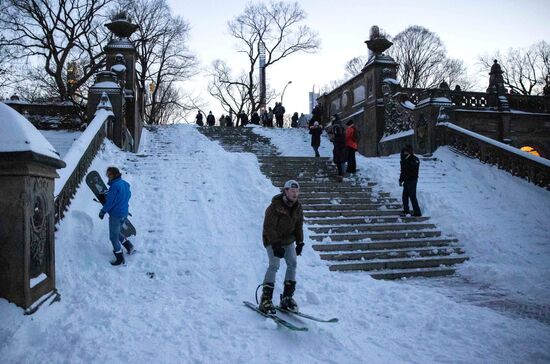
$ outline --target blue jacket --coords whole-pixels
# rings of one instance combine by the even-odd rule
[[[111,216],[118,217],[127,217],[129,212],[129,201],[131,196],[130,187],[129,183],[123,180],[120,177],[108,182],[109,187],[110,186],[106,196],[106,201],[101,210],[103,213],[107,213]]]

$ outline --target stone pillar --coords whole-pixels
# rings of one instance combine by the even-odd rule
[[[54,199],[54,178],[58,177],[56,169],[65,167],[65,163],[61,160],[49,142],[21,115],[6,105],[0,103],[0,112],[3,116],[0,121],[0,296],[25,309],[29,309],[35,302],[47,293],[55,292]]]
[[[362,71],[364,80],[366,96],[363,125],[361,132],[362,136],[362,141],[360,147],[360,153],[367,156],[378,156],[378,142],[382,138],[384,131],[384,103],[380,101],[385,96],[382,88],[383,80],[387,78],[395,79],[398,65],[391,57],[384,54],[384,51],[391,47],[392,43],[380,34],[377,26],[373,26],[371,29],[370,39],[365,42],[371,53],[371,57]]]
[[[88,97],[87,112],[88,121],[90,122],[93,118],[103,94],[106,94],[111,103],[114,116],[113,133],[107,136],[120,148],[124,148],[125,146],[126,125],[125,110],[125,98],[122,90],[119,84],[115,73],[110,71],[103,71],[96,74],[94,83],[90,88]]]

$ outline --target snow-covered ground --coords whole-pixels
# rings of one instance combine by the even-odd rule
[[[550,311],[550,229],[549,219],[550,209],[550,192],[499,169],[451,152],[448,148],[439,148],[434,155],[436,160],[421,161],[418,189],[418,199],[424,214],[431,217],[444,234],[450,234],[458,238],[471,259],[459,267],[459,275],[465,280],[477,286],[484,286],[507,297],[524,304],[546,305],[546,310]],[[375,180],[381,189],[397,198],[401,197],[402,189],[399,185],[399,154],[386,157],[367,158],[357,154],[358,176]],[[307,131],[254,128],[256,132],[269,137],[283,155],[313,155]],[[321,156],[332,156],[332,145],[327,138],[323,138]]]
[[[39,130],[42,135],[49,141],[60,155],[61,158],[63,159],[66,154],[71,147],[74,141],[78,139],[82,133],[81,131],[63,130]]]
[[[132,184],[131,219],[139,231],[134,241],[139,253],[128,258],[128,267],[112,268],[108,262],[112,255],[107,236],[107,222],[98,219],[99,205],[92,201],[91,192],[83,184],[56,234],[57,285],[63,301],[41,309],[33,316],[24,316],[19,308],[0,299],[0,356],[2,363],[28,363],[46,360],[52,363],[148,363],[406,363],[455,362],[459,363],[550,362],[550,332],[547,325],[531,319],[521,319],[501,314],[491,309],[457,302],[431,286],[371,279],[366,273],[331,273],[306,238],[307,246],[299,259],[297,299],[304,311],[327,317],[339,316],[338,324],[318,324],[306,322],[310,329],[308,333],[296,333],[280,328],[242,305],[242,300],[253,300],[254,292],[264,273],[267,259],[261,240],[262,221],[265,208],[277,190],[261,173],[255,155],[240,153],[229,153],[197,132],[194,126],[171,126],[154,133],[144,133],[142,156],[119,152],[109,141],[91,167],[102,172],[110,164],[122,166],[125,178]],[[286,134],[279,131],[261,131],[272,134],[274,142],[292,153],[309,150],[306,133],[285,130]],[[472,259],[479,254],[464,242]],[[281,291],[283,262],[276,293]],[[321,152],[328,157],[328,147]],[[426,205],[426,212],[434,214]]]

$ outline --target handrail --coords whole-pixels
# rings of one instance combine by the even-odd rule
[[[499,169],[503,169],[509,172],[513,175],[527,180],[536,185],[544,188],[550,190],[550,160],[527,153],[518,149],[463,128],[448,122],[437,124],[439,138],[439,145],[447,145],[459,151],[464,154],[478,159],[484,163],[496,165]]]
[[[59,171],[60,178],[56,181],[54,194],[55,198],[55,222],[57,223],[62,219],[70,204],[91,163],[96,155],[107,134],[108,123],[114,116],[113,112],[103,109],[99,109],[96,113],[94,118],[86,129],[82,134],[73,144],[63,159],[67,165],[65,168]]]

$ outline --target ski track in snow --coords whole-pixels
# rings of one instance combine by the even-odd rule
[[[82,185],[56,234],[57,286],[62,296],[61,302],[42,308],[34,316],[23,316],[21,309],[0,299],[0,356],[2,363],[28,363],[46,360],[52,363],[148,363],[318,363],[535,362],[550,362],[550,333],[547,326],[535,320],[508,317],[487,308],[456,302],[429,285],[374,280],[364,273],[333,273],[312,249],[306,233],[306,247],[299,261],[296,297],[304,312],[326,317],[340,317],[338,324],[320,324],[304,321],[311,330],[307,333],[292,333],[242,306],[242,300],[254,301],[254,292],[265,271],[267,258],[260,239],[264,210],[277,190],[261,173],[255,156],[244,153],[229,153],[197,132],[194,126],[170,126],[144,135],[142,149],[138,155],[120,152],[108,141],[90,168],[103,172],[108,165],[119,165],[132,187],[131,218],[139,233],[133,240],[139,252],[127,258],[128,267],[112,268],[107,261],[113,258],[108,237],[107,221],[98,219],[99,206],[86,186]],[[300,132],[262,131],[271,135],[276,146],[290,146],[285,152],[300,155],[310,152],[307,133]],[[283,262],[279,272],[275,298],[280,294],[285,266]],[[325,140],[322,155],[331,155]],[[465,246],[470,256],[477,254]]]

